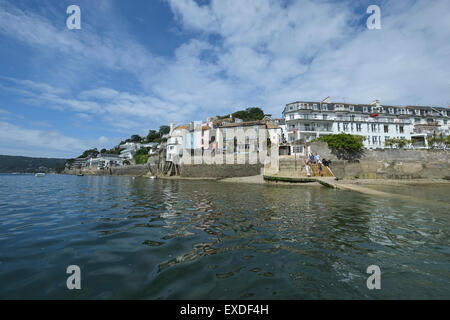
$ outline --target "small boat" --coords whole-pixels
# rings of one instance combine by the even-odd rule
[[[45,173],[36,173],[35,176],[38,177],[44,177],[45,175]]]
[[[158,177],[154,176],[150,176],[149,178],[152,179],[156,179]]]
[[[76,175],[78,176],[84,176],[84,174],[80,173],[78,174]]]

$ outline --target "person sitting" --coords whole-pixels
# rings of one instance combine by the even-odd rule
[[[331,161],[324,158],[322,162],[323,164],[324,165],[328,167],[329,167],[329,166],[331,163]]]

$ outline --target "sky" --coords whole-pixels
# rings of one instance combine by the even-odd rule
[[[146,135],[148,131],[169,123],[182,124],[257,106],[279,118],[285,105],[294,101],[319,101],[330,95],[332,101],[356,103],[370,103],[377,98],[381,104],[450,106],[450,0],[362,0],[358,1],[302,0],[132,0],[128,1],[116,0],[0,0],[0,154],[67,158],[76,157],[89,148],[110,148],[134,134]],[[79,5],[81,12],[81,29],[69,30],[66,25],[68,5]],[[369,5],[380,6],[381,29],[368,29],[365,22],[371,14],[366,12]]]

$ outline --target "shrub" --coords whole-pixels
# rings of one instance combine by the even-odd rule
[[[365,137],[357,135],[353,135],[344,133],[337,134],[332,134],[321,136],[313,141],[319,141],[326,142],[332,153],[336,155],[340,159],[344,159],[348,160],[359,159],[363,153],[364,147],[363,141],[365,140]]]
[[[138,150],[134,156],[135,162],[137,164],[146,164],[148,160],[149,156],[148,154],[149,150],[149,148],[144,148],[139,150]]]
[[[404,138],[396,139],[398,138],[393,138],[385,140],[385,146],[387,146],[393,148],[398,148],[402,149],[403,148],[407,145],[412,143],[412,141]]]

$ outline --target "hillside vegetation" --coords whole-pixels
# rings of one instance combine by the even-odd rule
[[[63,168],[67,159],[49,158],[38,158],[18,156],[12,156],[0,155],[0,172],[4,173],[17,172],[23,172],[30,173],[44,171],[57,170]]]

